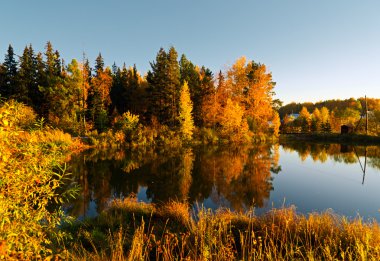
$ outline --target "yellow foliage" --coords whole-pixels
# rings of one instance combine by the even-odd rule
[[[182,87],[180,95],[180,103],[179,107],[180,111],[179,115],[180,123],[180,129],[182,136],[185,140],[191,140],[192,138],[194,127],[193,117],[192,114],[193,106],[192,102],[190,98],[189,88],[187,82],[185,81]]]
[[[220,118],[220,123],[222,126],[221,133],[224,138],[228,139],[233,142],[241,142],[248,137],[249,132],[248,125],[245,118],[243,118],[244,112],[242,108],[240,107],[238,103],[235,103],[229,98]]]
[[[39,130],[31,132],[20,131],[18,127],[28,121],[20,113],[27,112],[32,115],[31,111],[26,106],[11,102],[3,104],[0,108],[0,158],[0,215],[1,219],[0,230],[0,240],[6,251],[2,253],[5,259],[39,259],[53,253],[51,247],[52,239],[63,237],[62,233],[55,228],[61,219],[62,211],[54,212],[48,209],[52,203],[62,202],[62,198],[57,190],[63,183],[66,177],[65,171],[53,172],[53,167],[60,169],[58,162],[63,160],[62,152],[73,144],[71,136],[60,131],[54,130]]]

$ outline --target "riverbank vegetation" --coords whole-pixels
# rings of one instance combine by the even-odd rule
[[[92,220],[85,220],[67,228],[74,231],[78,231],[78,237],[66,244],[68,258],[79,260],[227,260],[313,260],[317,259],[330,260],[378,260],[380,256],[380,228],[376,222],[365,223],[359,218],[349,221],[330,212],[320,213],[311,213],[307,216],[296,214],[294,208],[275,209],[260,217],[255,216],[253,212],[241,213],[231,212],[227,210],[220,210],[215,213],[201,208],[195,216],[186,203],[171,202],[161,206],[136,202],[132,199],[114,201],[109,208],[98,217]]]
[[[0,258],[10,260],[27,260],[47,257],[57,252],[57,243],[66,236],[58,227],[65,215],[60,208],[53,207],[54,203],[61,203],[77,194],[77,189],[69,182],[70,178],[62,164],[66,155],[82,148],[82,144],[72,139],[70,135],[56,129],[51,129],[44,126],[43,121],[35,121],[36,116],[32,109],[20,103],[11,101],[2,104],[0,108],[0,213],[1,220],[0,229]]]

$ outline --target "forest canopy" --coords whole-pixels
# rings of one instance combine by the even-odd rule
[[[118,65],[106,66],[100,52],[92,68],[88,59],[84,57],[81,61],[74,59],[66,65],[60,55],[59,51],[54,49],[51,43],[47,42],[44,52],[36,52],[31,45],[26,46],[21,55],[16,55],[10,44],[3,62],[0,66],[0,94],[2,98],[15,100],[33,108],[39,117],[45,119],[51,126],[62,129],[74,135],[85,135],[92,131],[100,133],[125,125],[125,115],[138,118],[137,126],[164,126],[179,133],[187,140],[191,140],[193,135],[204,129],[221,137],[236,142],[243,142],[251,140],[255,137],[263,137],[269,135],[277,135],[280,123],[277,111],[279,102],[273,99],[275,84],[265,65],[254,61],[249,61],[243,56],[223,72],[219,71],[216,75],[207,67],[194,64],[184,54],[179,55],[173,46],[168,49],[160,48],[154,61],[150,63],[151,69],[143,77],[135,65],[129,67],[124,64],[120,67]],[[132,135],[124,131],[123,135]]]

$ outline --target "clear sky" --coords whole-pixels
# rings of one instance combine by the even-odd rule
[[[143,74],[150,69],[149,62],[153,61],[160,47],[168,48],[172,45],[196,64],[206,66],[216,72],[229,66],[241,55],[267,65],[277,83],[276,89],[277,97],[287,103],[293,101],[316,101],[335,98],[361,97],[365,95],[380,99],[380,0],[359,0],[238,0],[234,1],[210,0],[136,0],[132,1],[122,0],[97,1],[83,0],[58,1],[50,0],[25,1],[14,0],[1,2],[0,28],[0,61],[3,61],[8,44],[12,44],[17,54],[21,54],[25,45],[31,43],[36,51],[43,51],[46,43],[49,39],[65,60],[69,61],[73,58],[81,59],[83,50],[92,62],[101,51],[107,65],[118,64],[136,65]]]

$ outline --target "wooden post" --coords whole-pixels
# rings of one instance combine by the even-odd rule
[[[365,95],[365,103],[366,117],[366,135],[368,135],[368,113],[367,100]]]

